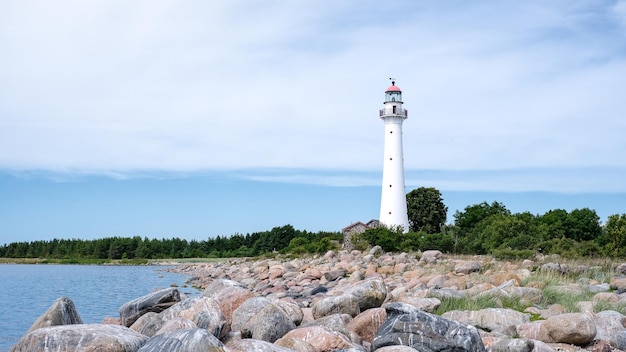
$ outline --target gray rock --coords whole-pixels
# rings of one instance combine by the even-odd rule
[[[474,261],[472,262],[468,261],[464,261],[455,265],[455,272],[461,274],[469,274],[475,272],[477,272],[481,270],[481,264],[478,262]]]
[[[419,260],[420,263],[424,263],[429,264],[436,263],[442,259],[443,258],[443,254],[441,251],[437,250],[427,250],[422,253],[422,254]]]
[[[270,300],[264,297],[255,297],[247,300],[243,303],[233,312],[232,317],[232,322],[231,329],[234,331],[239,331],[245,328],[250,329],[256,319],[257,314],[265,307],[272,304]]]
[[[602,311],[594,315],[594,320],[596,327],[596,333],[595,340],[606,340],[611,346],[617,347],[619,333],[625,330],[626,326],[626,316],[616,311]]]
[[[330,281],[334,281],[338,279],[339,278],[344,278],[347,273],[348,272],[344,269],[337,269],[339,270],[334,270],[324,273],[323,275],[326,280],[330,282]]]
[[[311,322],[301,325],[301,327],[316,326],[322,326],[332,331],[339,332],[348,337],[350,334],[342,317],[340,314],[334,314],[332,315],[326,316],[315,320]]]
[[[300,325],[304,317],[304,315],[301,308],[295,303],[290,302],[285,300],[278,300],[273,303],[278,307],[281,308],[294,323],[296,325]]]
[[[530,315],[519,312],[514,310],[502,308],[487,308],[476,311],[448,311],[441,316],[456,321],[463,323],[468,324],[485,331],[490,332],[496,332],[504,334],[511,337],[517,334],[516,327],[521,324],[530,322]]]
[[[175,318],[164,323],[162,327],[155,333],[152,336],[166,333],[178,330],[190,329],[197,328],[196,324],[188,319],[184,318]]]
[[[114,352],[124,352],[137,351],[144,343],[148,338],[126,327],[117,325],[99,324],[74,324],[70,325],[61,325],[42,328],[33,331],[27,334],[16,343],[9,352],[85,351]]]
[[[384,251],[381,246],[377,245],[373,247],[372,247],[368,253],[368,254],[376,257],[381,255],[384,254]]]
[[[400,345],[408,346],[422,352],[467,351],[482,352],[486,351],[477,329],[471,326],[421,311],[412,306],[401,303],[392,303],[386,306],[387,318],[379,330],[372,343],[373,351],[385,346]]]
[[[541,270],[544,271],[553,271],[562,274],[567,274],[569,271],[569,267],[565,264],[561,264],[552,262],[541,265]]]
[[[149,312],[159,313],[181,301],[181,295],[177,288],[166,288],[132,300],[122,305],[119,310],[120,317],[122,325],[129,327],[141,316]]]
[[[215,336],[221,339],[230,331],[230,327],[227,322],[223,314],[217,301],[207,297],[203,296],[192,298],[179,302],[165,311],[161,313],[163,320],[166,321],[179,317],[188,319],[195,323],[199,328],[206,329]]]
[[[81,324],[83,323],[78,313],[72,300],[66,296],[61,296],[53,302],[46,312],[41,315],[33,324],[27,332],[28,333],[40,328],[60,325]]]
[[[327,297],[316,302],[312,307],[314,319],[333,314],[348,314],[354,317],[366,309],[380,307],[384,301],[387,295],[387,290],[383,281],[379,279],[372,279],[361,282],[349,289],[341,295]]]
[[[382,347],[377,349],[376,352],[413,352],[417,351],[416,349],[406,346],[396,345],[398,346],[388,346]]]
[[[527,339],[503,339],[490,346],[489,349],[490,352],[531,352],[535,348],[535,344],[533,340]]]
[[[273,304],[271,304],[264,307],[257,315],[255,322],[251,328],[252,338],[272,343],[290,331],[296,328],[296,326],[291,318],[286,314],[284,310]]]
[[[626,350],[626,330],[622,330],[616,334],[616,343],[614,347],[618,349],[619,350]]]
[[[136,320],[134,324],[130,326],[130,330],[131,329],[149,337],[151,337],[155,335],[157,331],[161,329],[165,323],[161,314],[156,313],[152,312],[148,312]]]
[[[174,331],[163,334],[157,335],[148,339],[145,343],[137,352],[228,352],[223,343],[205,329],[195,329],[187,329]]]

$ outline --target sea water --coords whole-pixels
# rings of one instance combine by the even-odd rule
[[[38,317],[45,312],[56,299],[62,296],[68,296],[74,303],[83,323],[101,323],[104,317],[119,317],[119,308],[126,302],[149,293],[156,288],[164,288],[177,285],[180,291],[194,297],[199,293],[195,288],[185,287],[186,276],[165,271],[168,266],[120,266],[98,265],[25,265],[2,264],[0,268],[0,352],[6,351],[22,337]]]

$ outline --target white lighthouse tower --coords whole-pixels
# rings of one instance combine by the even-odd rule
[[[380,118],[384,121],[385,127],[383,173],[381,203],[379,220],[381,224],[393,229],[402,227],[404,232],[408,232],[409,228],[404,178],[402,135],[402,124],[408,115],[408,111],[403,108],[402,96],[400,88],[395,85],[395,79],[392,78],[392,85],[385,92],[385,97],[384,108],[379,112]]]

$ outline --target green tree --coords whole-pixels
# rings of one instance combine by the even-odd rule
[[[499,214],[502,215],[511,215],[510,211],[501,203],[495,201],[490,204],[484,202],[466,207],[462,213],[458,211],[454,214],[456,231],[460,236],[464,236],[472,232],[479,224],[482,221],[493,215]]]
[[[609,241],[608,248],[609,254],[617,256],[624,256],[626,253],[626,248],[624,248],[626,244],[626,214],[613,214],[608,217],[607,222],[605,226],[605,232],[607,236]]]
[[[594,210],[587,208],[575,209],[570,212],[567,217],[567,223],[565,236],[579,242],[594,240],[600,237],[602,233],[602,228],[600,224],[599,217]]]
[[[432,187],[421,187],[411,191],[406,195],[407,205],[407,209],[409,224],[409,230],[413,232],[418,232],[422,231],[430,234],[439,233],[441,226],[445,224],[447,217],[447,208],[444,203],[440,191]]]

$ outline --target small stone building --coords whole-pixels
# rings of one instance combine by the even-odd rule
[[[350,251],[354,249],[352,244],[351,239],[353,235],[362,233],[366,231],[367,229],[377,227],[379,226],[379,220],[373,219],[366,223],[364,223],[359,221],[351,224],[347,226],[342,229],[343,239],[343,247],[342,249]]]

